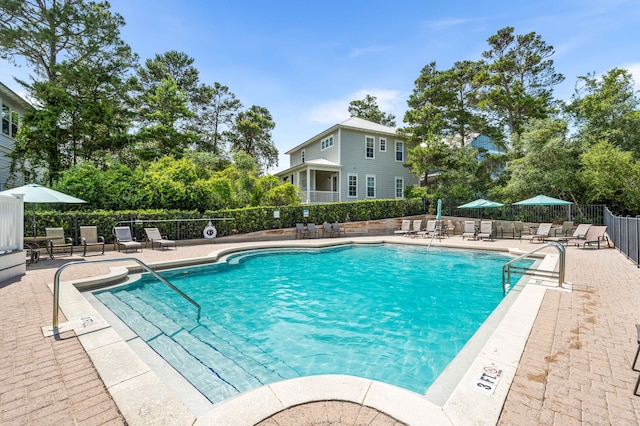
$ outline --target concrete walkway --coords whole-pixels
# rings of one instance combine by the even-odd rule
[[[569,425],[573,424],[622,425],[640,423],[640,398],[632,394],[638,374],[630,368],[637,347],[635,323],[640,323],[640,270],[614,249],[585,250],[568,248],[566,280],[574,283],[574,292],[547,291],[500,418],[500,425]],[[5,425],[77,425],[126,424],[81,345],[73,333],[61,334],[58,339],[42,337],[41,327],[52,323],[52,296],[49,288],[57,268],[66,262],[82,260],[78,255],[52,260],[43,260],[29,267],[26,275],[17,280],[0,284],[0,384],[0,424]],[[364,407],[350,404],[317,403],[278,414],[262,423],[269,426],[299,424],[397,424],[393,419]],[[212,251],[229,245],[221,239],[214,244],[187,246],[163,252],[146,249],[135,256],[148,263],[205,256]],[[113,263],[100,266],[66,268],[62,280],[104,274]],[[500,240],[480,244],[531,249],[533,245],[512,240]],[[108,252],[94,259],[125,257],[122,253]],[[452,237],[452,242],[461,243],[460,237]],[[337,416],[336,410],[346,413],[344,417]]]

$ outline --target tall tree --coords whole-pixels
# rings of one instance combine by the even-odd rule
[[[237,116],[234,125],[228,135],[231,143],[231,147],[232,151],[237,152],[242,151],[250,155],[259,164],[265,169],[278,165],[278,151],[273,142],[271,133],[275,124],[269,111],[263,107],[253,105],[247,110],[240,112]]]
[[[125,23],[120,15],[111,13],[107,2],[88,2],[80,0],[5,0],[0,3],[0,35],[1,57],[15,64],[23,60],[33,71],[30,82],[20,81],[37,104],[39,110],[26,116],[16,151],[21,158],[14,157],[12,167],[15,171],[25,164],[38,165],[45,169],[46,176],[50,184],[56,181],[61,171],[70,166],[78,156],[83,156],[81,144],[85,142],[87,136],[97,137],[94,133],[110,118],[119,119],[124,117],[122,105],[116,98],[124,92],[115,89],[122,86],[115,80],[125,63],[136,60],[129,48],[120,38],[120,29]],[[96,146],[89,143],[85,153]],[[117,133],[111,125],[108,134]],[[111,142],[102,141],[101,145],[107,145]]]
[[[564,77],[555,71],[551,57],[554,52],[553,46],[547,44],[534,31],[523,35],[514,35],[514,27],[505,27],[487,39],[490,49],[481,54],[486,61],[481,73],[476,78],[476,83],[482,86],[479,106],[487,112],[488,116],[507,131],[506,138],[521,133],[523,125],[531,118],[546,118],[553,107],[553,87],[563,81]]]
[[[389,127],[394,127],[396,126],[394,114],[388,114],[381,111],[377,103],[377,97],[367,94],[364,99],[351,101],[348,108],[348,111],[351,117],[356,117],[360,118]]]
[[[631,151],[636,159],[640,159],[640,99],[634,89],[634,79],[627,69],[614,68],[600,78],[596,78],[593,74],[579,77],[579,85],[567,109],[575,121],[579,140],[587,147],[601,141],[606,141],[623,150]]]
[[[469,61],[456,62],[451,69],[441,71],[436,68],[436,63],[432,62],[423,68],[419,77],[416,81],[414,90],[408,101],[409,110],[405,114],[404,121],[409,125],[402,131],[417,141],[422,141],[428,134],[436,138],[445,138],[452,141],[457,141],[462,147],[479,134],[495,137],[497,132],[491,129],[477,109],[477,88],[474,83],[474,76],[480,72],[481,63]]]

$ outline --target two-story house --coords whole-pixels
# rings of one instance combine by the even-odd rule
[[[276,174],[281,180],[290,182],[302,190],[302,203],[320,203],[374,199],[403,198],[405,186],[419,184],[418,180],[405,165],[409,148],[405,140],[392,128],[358,118],[354,117],[335,125],[285,153],[290,156],[290,167]]]
[[[2,122],[0,133],[0,191],[10,187],[15,187],[23,185],[25,183],[21,176],[10,178],[10,169],[11,159],[8,155],[13,151],[15,138],[18,132],[22,115],[32,108],[30,104],[2,83],[0,83],[0,102],[2,110],[1,114]]]

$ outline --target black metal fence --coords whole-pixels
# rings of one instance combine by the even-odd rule
[[[604,213],[604,219],[603,223],[607,226],[607,232],[614,245],[619,251],[623,253],[640,268],[640,216],[630,217],[615,216],[605,206]]]

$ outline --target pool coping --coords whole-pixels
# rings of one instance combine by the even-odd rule
[[[530,278],[528,284],[515,287],[510,293],[520,293],[453,390],[447,388],[439,394],[429,391],[423,395],[381,382],[357,377],[340,375],[310,376],[287,380],[263,386],[243,393],[216,404],[213,409],[202,415],[196,416],[179,397],[172,392],[79,291],[123,279],[127,274],[141,272],[140,266],[113,267],[109,274],[82,280],[60,282],[60,307],[69,321],[59,327],[59,332],[70,329],[74,330],[128,424],[193,424],[240,425],[255,424],[287,408],[314,401],[338,400],[352,402],[374,408],[408,424],[495,424],[498,419],[545,291],[556,286],[547,280]],[[302,242],[259,242],[216,250],[204,257],[150,264],[156,269],[165,269],[220,261],[230,254],[254,249],[327,247],[350,244],[380,244],[427,245],[427,241],[417,241],[395,237],[364,237],[336,241]],[[433,246],[506,252],[516,255],[524,251],[503,247],[474,246],[435,242]],[[501,371],[499,379],[491,392],[479,390],[478,383],[483,371]],[[544,254],[547,267],[557,264],[557,254]],[[51,327],[43,327],[45,335],[52,333]],[[431,401],[439,398],[445,402],[439,405]]]

